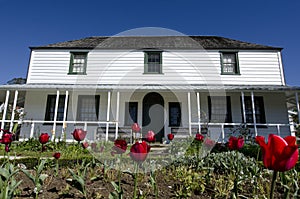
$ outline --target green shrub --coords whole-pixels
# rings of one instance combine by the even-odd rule
[[[186,155],[188,156],[197,154],[200,148],[201,150],[202,146],[202,142],[200,141],[198,141],[194,139],[191,143],[189,147],[187,149],[185,155]]]
[[[260,146],[256,144],[245,144],[241,150],[240,148],[240,152],[244,154],[246,156],[251,157],[255,159],[260,160],[262,159],[262,155],[261,153]]]
[[[229,152],[213,153],[209,154],[206,158],[203,159],[201,166],[204,167],[212,168],[215,173],[228,175],[235,172],[237,172],[233,170],[236,168],[238,163],[242,169],[241,171],[245,177],[249,176],[250,177],[253,175],[260,169],[256,163],[255,159],[248,157],[241,153],[234,151],[227,151]]]
[[[229,151],[228,147],[224,144],[222,143],[216,143],[216,144],[213,148],[211,152],[214,153],[218,153],[225,152]]]
[[[22,151],[20,152],[25,151],[41,151],[42,147],[38,139],[32,138],[29,139],[29,140],[21,142],[13,142],[12,145],[13,146],[12,151],[16,151],[17,152]]]

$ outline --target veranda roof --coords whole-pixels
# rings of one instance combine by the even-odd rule
[[[247,90],[252,91],[300,91],[300,87],[294,86],[269,85],[211,85],[193,84],[189,85],[169,84],[164,85],[154,84],[145,84],[141,85],[137,84],[24,84],[20,85],[19,83],[14,85],[0,85],[0,90],[18,90],[22,91],[31,90],[101,90],[105,91],[114,90],[125,90],[123,91],[130,90],[141,90],[171,91],[186,91],[190,90],[199,91],[223,91],[221,90],[230,91],[243,91]]]

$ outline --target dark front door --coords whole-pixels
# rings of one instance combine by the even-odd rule
[[[160,94],[154,92],[150,93],[149,93],[144,97],[143,102],[143,120],[142,124],[143,128],[143,135],[144,135],[150,130],[152,130],[156,135],[155,137],[157,141],[161,142],[163,137],[164,137],[164,100]]]

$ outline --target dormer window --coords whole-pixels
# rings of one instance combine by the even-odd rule
[[[221,52],[221,74],[226,75],[224,74],[234,75],[239,74],[238,54],[237,52]]]
[[[69,74],[86,74],[87,56],[87,52],[71,52],[70,65],[69,70]]]
[[[160,51],[145,51],[145,58],[144,56],[145,62],[145,66],[144,73],[149,74],[162,74],[162,52]]]

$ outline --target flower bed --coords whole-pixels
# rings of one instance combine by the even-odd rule
[[[19,143],[6,141],[0,148],[4,155],[0,162],[1,166],[0,170],[1,198],[60,198],[165,198],[269,198],[273,185],[275,188],[273,192],[273,198],[296,198],[299,194],[300,163],[294,165],[287,155],[283,161],[287,162],[288,168],[275,166],[261,157],[266,157],[265,153],[268,152],[270,157],[273,148],[265,149],[262,154],[259,145],[255,144],[244,145],[242,138],[231,138],[226,145],[215,145],[213,141],[196,134],[195,138],[190,138],[192,142],[176,142],[169,144],[169,149],[163,153],[170,153],[172,162],[164,163],[166,159],[161,160],[159,157],[148,155],[154,145],[149,144],[144,141],[137,141],[134,145],[129,145],[122,140],[117,140],[113,143],[109,142],[89,143],[84,141],[83,131],[73,131],[76,142],[69,144],[63,141],[57,142],[51,142],[48,136],[43,134],[39,138]],[[296,149],[292,141],[288,140],[288,144],[284,145],[282,149],[286,146],[288,151],[284,154],[291,154],[291,158],[295,158],[294,152],[290,152],[290,148]],[[180,157],[179,154],[183,144],[190,144]],[[12,160],[8,160],[8,156],[27,157]],[[277,146],[279,141],[285,144],[282,138],[274,137]],[[150,166],[158,163],[163,165],[153,170]],[[284,171],[274,178],[273,171]],[[92,153],[93,148],[99,154],[100,159]],[[205,152],[214,147],[211,153]],[[260,145],[264,145],[260,137]],[[112,163],[115,167],[109,167]],[[275,184],[271,183],[273,178]],[[266,163],[269,169],[265,168]]]

